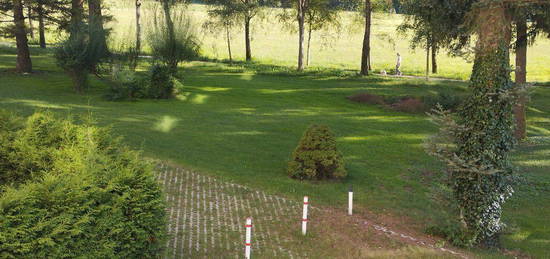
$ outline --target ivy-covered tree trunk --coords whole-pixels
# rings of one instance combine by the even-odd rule
[[[16,70],[21,73],[32,73],[32,65],[28,43],[27,34],[25,28],[25,19],[23,11],[23,5],[22,0],[13,0],[13,9],[14,21],[15,27],[14,32],[16,39],[17,53],[17,57]]]
[[[515,83],[518,88],[522,86],[526,83],[526,79],[527,53],[527,22],[525,17],[522,17],[516,21],[517,36],[516,45],[516,58],[515,79]],[[514,108],[514,112],[516,121],[515,137],[519,140],[526,138],[526,114],[525,107],[527,102],[527,98],[524,94],[520,94],[518,101]]]
[[[371,0],[365,0],[365,7],[364,11],[365,21],[365,30],[364,34],[363,43],[361,63],[361,75],[368,75],[370,68],[371,70],[370,63],[370,49],[371,49],[370,45],[371,27],[371,19],[372,11]]]
[[[503,226],[501,219],[502,206],[506,199],[510,197],[513,191],[511,184],[512,172],[509,154],[514,145],[513,127],[514,123],[513,114],[513,101],[511,92],[514,88],[510,78],[509,53],[508,47],[511,35],[510,20],[503,3],[499,1],[488,0],[482,1],[478,9],[477,21],[478,37],[475,60],[470,85],[472,94],[466,100],[458,114],[458,124],[462,126],[462,130],[457,133],[456,140],[457,150],[455,154],[459,163],[452,168],[453,189],[459,205],[472,242],[488,246],[496,246],[498,242],[498,235]]]

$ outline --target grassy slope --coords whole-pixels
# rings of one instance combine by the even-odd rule
[[[112,125],[115,131],[125,136],[126,142],[143,150],[147,155],[168,160],[224,178],[297,199],[304,195],[310,195],[313,203],[344,207],[347,184],[355,185],[358,210],[366,208],[381,213],[389,212],[410,217],[420,230],[431,223],[440,221],[445,215],[437,200],[435,176],[426,171],[437,171],[439,165],[424,153],[421,145],[424,138],[436,130],[424,115],[413,115],[388,111],[378,107],[350,103],[344,98],[354,93],[366,91],[386,95],[416,95],[433,94],[440,91],[464,92],[465,86],[460,83],[429,83],[407,80],[388,80],[374,77],[366,79],[346,79],[326,77],[290,77],[259,75],[249,72],[234,71],[209,63],[196,63],[185,70],[185,84],[189,90],[184,99],[165,101],[107,102],[101,98],[105,86],[94,80],[94,88],[89,94],[81,96],[73,94],[67,77],[55,69],[51,57],[35,55],[33,59],[36,68],[42,71],[34,75],[24,76],[7,73],[0,74],[0,107],[28,114],[38,108],[48,108],[63,114],[91,114],[102,124]],[[529,112],[529,133],[536,141],[523,148],[516,157],[528,182],[506,206],[505,217],[515,229],[514,233],[505,237],[507,248],[519,248],[533,255],[541,257],[549,253],[550,227],[548,220],[550,190],[549,159],[550,141],[549,106],[550,88],[536,90]],[[286,163],[301,134],[311,122],[330,125],[338,136],[338,144],[345,157],[350,176],[345,182],[314,184],[290,180],[285,174]],[[14,66],[14,55],[0,53],[0,70]]]

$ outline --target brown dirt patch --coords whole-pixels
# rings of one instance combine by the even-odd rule
[[[394,110],[403,112],[414,113],[418,113],[426,111],[427,109],[426,105],[420,99],[412,97],[406,97],[401,99],[395,103],[394,103],[389,106]]]
[[[373,104],[377,105],[381,105],[385,104],[384,98],[381,96],[373,94],[365,93],[361,93],[350,96],[346,98],[354,102],[363,103]]]

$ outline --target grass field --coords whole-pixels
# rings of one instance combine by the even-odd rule
[[[282,76],[258,74],[240,67],[229,67],[223,64],[196,62],[186,65],[183,71],[188,92],[177,100],[126,102],[107,102],[103,97],[106,87],[101,81],[92,81],[93,88],[86,95],[76,95],[71,91],[70,80],[56,67],[50,52],[33,49],[33,61],[38,72],[31,75],[19,75],[8,72],[0,72],[0,107],[27,115],[38,109],[50,109],[61,115],[74,114],[91,114],[101,125],[109,125],[133,147],[142,149],[147,156],[173,162],[218,178],[235,182],[297,201],[304,195],[309,195],[315,204],[341,209],[345,206],[347,185],[354,184],[356,192],[356,207],[359,214],[368,211],[383,215],[391,214],[408,222],[411,228],[422,231],[429,225],[442,223],[449,214],[443,208],[445,194],[441,182],[440,165],[423,152],[422,141],[437,130],[424,115],[401,113],[374,106],[349,102],[345,97],[360,92],[365,92],[393,96],[411,95],[415,96],[432,95],[442,92],[461,94],[466,93],[466,84],[459,82],[429,82],[406,79],[388,79],[380,77],[358,78],[347,78],[324,76]],[[505,209],[505,219],[510,225],[509,233],[504,236],[505,247],[523,252],[534,257],[543,258],[549,254],[550,226],[548,221],[550,196],[550,119],[550,89],[546,87],[535,90],[528,112],[530,140],[521,147],[515,156],[516,165],[520,166],[523,183]],[[349,176],[344,182],[318,183],[299,182],[288,178],[285,173],[286,164],[304,130],[312,123],[328,124],[337,134],[339,148],[344,154]],[[15,65],[14,50],[7,49],[0,52],[0,70],[12,69]]]
[[[334,30],[315,32],[312,37],[311,60],[310,69],[317,70],[326,68],[348,70],[359,70],[363,33],[363,23],[357,13],[351,12],[341,12],[342,25],[339,33]],[[403,70],[405,74],[425,76],[425,50],[411,50],[409,46],[409,37],[395,32],[396,27],[405,19],[402,15],[393,15],[382,13],[375,13],[373,17],[372,38],[372,64],[375,71],[394,69],[397,51],[403,55]],[[266,64],[289,66],[296,66],[298,50],[297,46],[298,38],[296,32],[291,32],[280,23],[277,15],[283,10],[279,9],[267,8],[264,12],[263,18],[259,17],[254,19],[252,25],[252,51],[254,60]],[[106,4],[110,7],[110,13],[115,20],[108,26],[112,29],[113,45],[117,46],[123,43],[132,43],[134,38],[135,24],[133,1],[125,0],[106,0]],[[196,30],[202,42],[202,54],[208,58],[217,59],[224,59],[228,58],[225,36],[222,32],[214,34],[202,29],[202,25],[208,18],[207,13],[208,7],[204,5],[192,4],[187,8],[196,25]],[[550,40],[541,37],[534,46],[530,46],[528,50],[528,80],[534,82],[550,82]],[[433,76],[465,80],[469,79],[472,64],[461,58],[450,57],[445,53],[440,53],[438,57],[439,61],[439,73]],[[236,59],[244,60],[244,36],[242,28],[235,28],[232,33],[232,42],[233,54]],[[155,3],[149,0],[144,2],[142,23],[145,25],[151,21],[152,13]],[[63,37],[55,31],[50,31],[47,36],[50,41],[55,41]]]
[[[311,64],[311,69],[325,68],[350,69],[359,70],[363,35],[363,23],[357,13],[351,12],[341,12],[342,25],[339,33],[334,30],[315,32],[312,37]],[[405,74],[418,75],[425,75],[425,50],[411,50],[409,46],[409,37],[395,32],[396,27],[405,19],[402,15],[393,15],[382,13],[375,13],[373,17],[372,38],[372,64],[375,71],[388,70],[395,68],[396,53],[399,52],[403,57],[403,70]],[[277,17],[282,10],[270,8],[265,10],[264,18],[257,18],[253,19],[252,38],[252,48],[253,58],[262,63],[289,66],[296,66],[298,51],[298,36],[281,25]],[[203,5],[193,4],[188,7],[191,15],[197,25],[197,30],[203,43],[202,50],[204,55],[211,58],[222,59],[228,58],[225,35],[221,33],[211,34],[201,28],[204,21],[208,19],[207,13],[208,7]],[[528,51],[528,81],[546,82],[550,80],[550,40],[541,37]],[[133,39],[134,23],[134,9],[131,1],[111,2],[111,12],[116,20],[113,24],[114,34],[118,41],[123,39]],[[440,72],[435,76],[458,79],[469,79],[472,64],[461,58],[448,57],[445,52],[438,55]],[[237,59],[244,59],[244,36],[242,28],[236,28],[233,32],[232,46],[234,55]],[[150,19],[151,15],[147,15],[147,10],[153,9],[149,1],[145,9],[144,22]]]

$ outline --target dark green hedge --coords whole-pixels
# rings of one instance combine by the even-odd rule
[[[73,258],[78,257],[93,258],[157,258],[164,244],[166,222],[165,205],[161,189],[155,179],[151,166],[142,160],[139,153],[129,150],[110,134],[107,129],[89,125],[78,125],[69,120],[59,120],[49,113],[36,113],[24,121],[5,112],[0,112],[0,189],[0,258]]]

